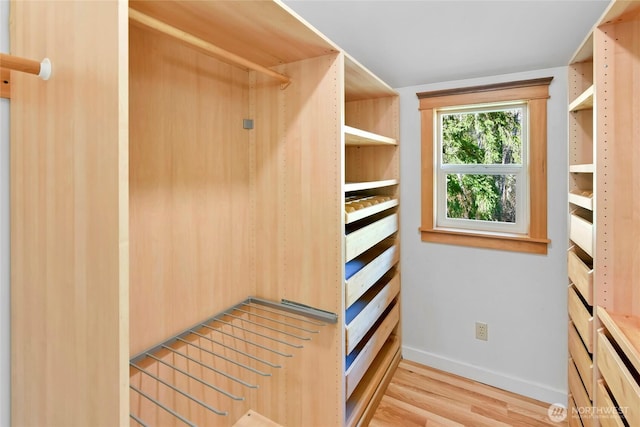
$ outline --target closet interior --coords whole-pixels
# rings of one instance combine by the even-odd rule
[[[395,91],[278,1],[150,1],[100,2],[72,1],[64,2],[11,2],[11,51],[14,56],[51,58],[55,68],[48,82],[11,72],[12,420],[18,425],[233,425],[251,410],[281,425],[366,425],[400,358],[400,296],[398,222],[399,196],[399,101]]]
[[[640,274],[637,249],[640,239],[639,182],[637,170],[640,165],[640,151],[638,147],[640,102],[637,95],[640,72],[640,2],[613,1],[569,64],[569,179],[570,247],[568,253],[569,293],[568,299],[569,325],[569,423],[573,426],[640,426]]]

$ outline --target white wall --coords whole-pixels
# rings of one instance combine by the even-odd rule
[[[10,319],[9,270],[10,266],[9,257],[9,136],[9,101],[0,97],[0,427],[8,427],[10,423]],[[9,0],[0,0],[0,52],[9,52]]]
[[[401,88],[401,237],[403,340],[403,356],[412,360],[550,403],[566,403],[567,329],[566,299],[567,291],[566,253],[567,243],[567,88],[566,67],[522,73]],[[422,242],[418,230],[420,223],[420,126],[417,92],[534,78],[553,76],[548,107],[548,235],[552,241],[547,256],[517,253]],[[475,321],[488,322],[489,339],[486,343],[475,339]]]

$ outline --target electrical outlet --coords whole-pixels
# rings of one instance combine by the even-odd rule
[[[488,341],[488,323],[476,322],[475,326],[476,328],[476,339],[481,340]]]

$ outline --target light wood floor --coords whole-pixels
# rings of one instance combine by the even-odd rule
[[[547,426],[562,427],[567,426],[566,422],[558,423],[550,421],[546,415],[549,404],[501,390],[460,377],[429,368],[409,361],[402,360],[370,424],[371,427],[434,427],[438,426],[453,427]]]

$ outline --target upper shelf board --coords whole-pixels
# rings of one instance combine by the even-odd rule
[[[397,96],[397,92],[359,63],[279,0],[268,1],[260,0],[228,1],[196,1],[132,0],[128,3],[131,8],[263,67],[271,67],[326,55],[343,52],[345,65],[345,100],[349,101]],[[140,25],[133,21],[132,25]]]
[[[389,180],[373,181],[361,182],[357,182],[345,183],[344,192],[350,192],[366,190],[385,187],[396,185],[398,184],[398,179],[391,179]]]
[[[569,111],[572,112],[593,108],[594,90],[594,86],[592,85],[588,88],[573,101],[569,105]]]
[[[370,71],[349,55],[345,53],[345,102],[360,100],[379,98],[393,96],[398,96],[397,92],[376,76]]]
[[[594,164],[577,164],[573,165],[570,165],[568,170],[572,173],[594,173],[595,167],[594,169]]]
[[[328,39],[282,4],[274,1],[149,1],[131,0],[129,4],[131,8],[197,37],[262,66],[269,67],[339,52],[339,48]]]
[[[575,192],[570,192],[568,196],[569,202],[575,205],[582,207],[591,211],[593,211],[593,199],[592,195],[587,195]]]
[[[344,126],[345,140],[345,145],[359,146],[372,145],[397,145],[397,141],[393,138],[383,136],[348,126]]]

